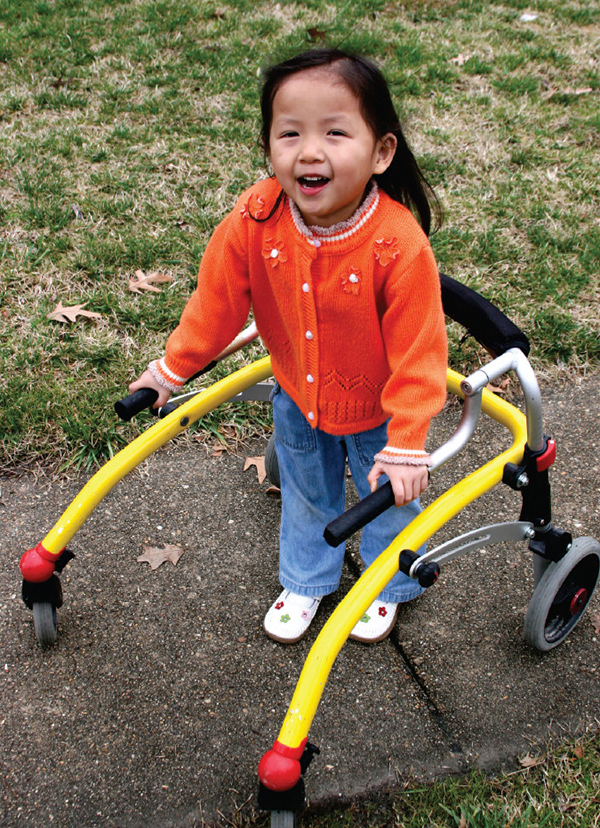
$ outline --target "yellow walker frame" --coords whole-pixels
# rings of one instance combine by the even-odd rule
[[[551,525],[548,469],[555,457],[555,443],[543,434],[539,387],[526,355],[526,338],[488,301],[460,286],[480,314],[492,309],[509,328],[500,332],[504,345],[513,345],[516,331],[522,338],[516,347],[499,348],[501,354],[467,378],[448,368],[447,391],[464,399],[462,419],[452,438],[431,454],[432,472],[458,453],[470,439],[481,411],[508,429],[513,439],[509,448],[450,488],[421,512],[364,573],[328,619],[308,655],[277,739],[259,762],[259,806],[272,811],[271,828],[286,828],[294,825],[294,814],[304,803],[303,776],[316,749],[308,743],[308,734],[333,664],[356,622],[400,569],[427,587],[437,579],[440,562],[497,541],[526,540],[534,554],[534,572],[537,585],[525,620],[525,637],[533,646],[545,651],[561,643],[580,619],[594,591],[600,572],[600,544],[588,537],[572,541],[571,535]],[[62,590],[57,575],[72,556],[65,548],[101,501],[119,481],[155,451],[213,409],[271,376],[271,358],[265,357],[200,391],[183,396],[175,409],[122,450],[90,479],[43,540],[22,556],[23,600],[33,611],[36,634],[42,646],[56,641],[56,610],[62,603]],[[523,494],[523,508],[518,521],[483,527],[447,542],[419,557],[410,550],[419,549],[446,523],[468,505],[502,481]],[[327,540],[335,546],[393,502],[388,483],[331,524],[326,531]],[[486,390],[487,384],[508,371],[516,371],[524,394],[526,413]],[[489,346],[490,330],[498,335],[498,318],[485,317],[476,338]],[[225,355],[256,336],[256,329],[249,329],[230,346]],[[444,276],[446,294],[458,285]],[[452,316],[464,322],[462,311]]]

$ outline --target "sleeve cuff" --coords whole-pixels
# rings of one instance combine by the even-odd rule
[[[177,392],[181,390],[187,378],[180,377],[168,369],[165,364],[164,358],[149,362],[148,369],[158,384],[167,389],[173,392]]]
[[[390,446],[386,446],[383,450],[374,456],[374,460],[379,462],[399,465],[430,466],[430,456],[426,451],[422,450],[402,449]]]

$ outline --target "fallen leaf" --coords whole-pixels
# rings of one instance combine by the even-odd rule
[[[493,385],[490,383],[486,386],[487,390],[493,393],[502,395],[506,393],[507,389],[510,384],[510,377],[506,377],[499,385]]]
[[[578,745],[572,751],[575,757],[579,759],[582,759],[584,755],[584,749],[583,745]]]
[[[265,461],[264,455],[259,457],[250,457],[246,458],[246,459],[243,471],[245,471],[252,466],[256,467],[259,485],[263,483],[266,477]]]
[[[464,813],[461,813],[461,817],[459,825],[459,828],[467,828],[467,822],[466,817]]]
[[[600,634],[600,612],[599,612],[592,615],[591,614],[591,619],[590,619],[594,627],[595,632],[596,634]]]
[[[138,270],[134,274],[135,278],[129,280],[128,286],[131,292],[139,293],[143,290],[159,293],[160,289],[153,284],[154,282],[163,283],[169,283],[173,281],[172,277],[156,272],[145,275],[144,271]]]
[[[65,322],[74,322],[78,316],[83,316],[89,318],[101,318],[101,314],[94,312],[84,310],[85,303],[79,305],[64,307],[60,301],[53,311],[47,315],[47,318],[54,321]]]
[[[450,59],[450,62],[455,64],[459,66],[463,66],[468,59],[464,54],[460,53],[457,57]]]
[[[519,759],[520,765],[524,768],[532,768],[544,764],[545,760],[545,755],[532,756],[528,753],[523,757]]]
[[[566,800],[562,797],[558,797],[558,803],[559,811],[562,813],[566,813],[576,807],[578,806],[576,800]]]
[[[167,544],[164,548],[160,548],[144,546],[144,554],[135,558],[139,562],[148,562],[152,570],[156,569],[164,562],[169,561],[175,566],[183,553],[182,547]]]
[[[317,28],[318,27],[314,27],[307,30],[307,35],[308,33],[309,38],[312,42],[319,41],[323,41],[326,37],[326,32]]]

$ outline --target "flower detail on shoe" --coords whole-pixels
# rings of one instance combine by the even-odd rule
[[[364,614],[355,625],[350,635],[350,638],[365,643],[374,643],[382,640],[388,636],[395,624],[398,611],[398,603],[379,600],[374,601]]]
[[[321,601],[321,596],[316,597],[300,595],[284,589],[268,611],[263,622],[263,627],[268,636],[274,640],[283,643],[294,643],[304,636],[316,614]],[[285,612],[281,611],[285,605]]]
[[[384,267],[391,263],[399,254],[396,236],[391,239],[387,239],[381,238],[376,241],[374,247],[374,254],[379,263]]]

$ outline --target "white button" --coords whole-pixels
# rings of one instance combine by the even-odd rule
[[[278,254],[279,256],[279,251],[276,249],[272,249],[270,253],[270,257],[273,258],[277,258]]]
[[[309,411],[308,414],[308,419],[312,421],[313,419],[314,421],[314,413],[311,411]]]
[[[303,292],[308,293],[310,289],[310,287],[308,283],[304,283],[302,286],[302,288]]]
[[[359,280],[358,276],[356,274],[352,273],[349,277],[349,281],[352,283],[357,283]]]
[[[313,242],[313,246],[314,244],[315,248],[319,248],[321,245],[321,241],[317,239],[314,239]]]
[[[308,374],[306,378],[307,380],[307,382],[312,383],[314,382],[314,379],[312,375],[310,374]]]
[[[313,339],[313,335],[311,331],[306,331],[306,333],[305,335],[307,340],[311,340]]]

